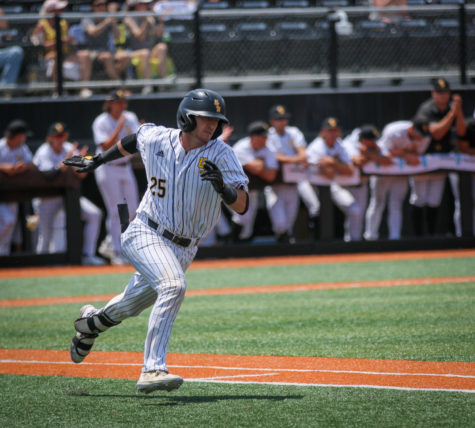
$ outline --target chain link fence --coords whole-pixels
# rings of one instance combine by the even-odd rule
[[[166,71],[159,76],[157,58],[149,57],[151,73],[146,79],[141,71],[141,60],[129,58],[116,80],[110,77],[96,55],[91,57],[92,73],[87,79],[82,76],[80,52],[89,49],[84,40],[84,29],[80,22],[87,17],[102,18],[115,17],[121,33],[110,40],[109,48],[114,54],[131,52],[128,42],[131,33],[121,24],[126,16],[141,18],[154,13],[121,12],[111,13],[68,12],[55,19],[58,26],[63,19],[67,23],[68,45],[58,57],[58,48],[67,39],[57,40],[55,57],[64,63],[58,74],[43,41],[36,37],[34,29],[40,19],[54,17],[36,14],[11,13],[7,10],[2,19],[8,23],[7,28],[0,29],[1,47],[20,46],[24,54],[20,75],[16,83],[0,85],[0,92],[8,91],[12,94],[63,93],[77,94],[84,88],[96,92],[105,91],[112,87],[123,86],[138,93],[146,86],[156,90],[177,90],[204,85],[209,87],[224,86],[236,89],[252,83],[261,87],[269,87],[306,85],[335,87],[347,83],[355,86],[383,82],[387,84],[417,84],[439,75],[456,79],[463,84],[475,80],[475,5],[429,5],[424,7],[386,8],[384,16],[376,14],[375,9],[357,6],[344,8],[287,8],[201,10],[192,15],[162,15],[164,31],[160,39],[167,47]],[[69,61],[72,53],[76,60]],[[55,22],[53,18],[50,22],[54,28]]]

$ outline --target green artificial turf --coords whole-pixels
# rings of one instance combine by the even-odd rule
[[[285,265],[249,268],[227,269],[189,270],[186,274],[189,289],[223,288],[244,286],[284,284],[312,283],[342,281],[368,281],[388,279],[397,279],[475,275],[475,258],[454,258],[452,259],[441,259],[411,260],[357,263],[337,263],[293,266]],[[104,275],[67,276],[0,280],[0,299],[24,298],[52,296],[70,296],[97,294],[113,294],[121,292],[130,279],[131,274],[112,274]]]
[[[474,305],[475,283],[463,284],[444,284],[379,288],[367,288],[280,293],[186,297],[175,323],[169,350],[173,352],[255,354],[342,357],[392,358],[432,360],[473,360],[475,356],[475,328]],[[71,323],[77,316],[81,304],[4,308],[0,312],[0,347],[66,349],[74,331]],[[149,309],[135,318],[131,318],[104,334],[94,345],[97,350],[142,351]]]
[[[171,393],[157,393],[143,395],[136,392],[135,381],[125,380],[91,379],[2,375],[0,379],[0,389],[2,393],[2,405],[0,409],[0,421],[4,427],[130,427],[146,428],[151,427],[297,427],[466,427],[473,426],[474,410],[474,395],[456,392],[406,391],[371,389],[238,384],[185,383],[179,390]]]

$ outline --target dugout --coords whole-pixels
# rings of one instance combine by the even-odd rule
[[[225,98],[227,105],[227,115],[235,129],[231,143],[244,136],[247,125],[254,120],[265,120],[270,106],[277,103],[285,104],[292,114],[291,123],[301,129],[309,142],[315,138],[323,118],[330,116],[339,117],[344,134],[365,123],[372,123],[381,129],[387,123],[397,120],[412,118],[418,106],[430,96],[431,86],[429,80],[426,85],[416,89],[391,87],[368,89],[358,88],[287,90],[259,91],[220,91]],[[313,242],[305,239],[306,210],[303,204],[299,212],[297,234],[300,242],[296,245],[276,245],[266,241],[261,245],[226,245],[216,248],[201,248],[197,257],[221,257],[340,252],[383,251],[411,249],[473,247],[474,242],[471,233],[471,212],[470,181],[468,176],[461,180],[464,238],[454,238],[450,219],[453,206],[453,198],[448,184],[440,210],[438,229],[443,236],[431,239],[404,239],[400,241],[357,242],[345,243],[341,242],[343,215],[321,195],[332,222],[330,229],[326,229],[326,239]],[[53,98],[18,98],[0,102],[1,129],[5,128],[7,123],[14,119],[21,118],[27,121],[33,134],[28,143],[33,153],[44,140],[48,126],[55,121],[65,122],[69,127],[71,139],[93,147],[91,126],[94,119],[102,110],[104,96],[97,95],[87,100],[70,97]],[[169,126],[176,126],[176,110],[184,92],[170,92],[146,96],[134,95],[129,98],[129,109],[135,112],[141,120],[153,122]],[[475,107],[475,85],[459,85],[455,82],[451,82],[453,92],[460,93],[463,99],[464,112],[467,117],[472,115]],[[100,207],[104,207],[92,174],[83,183],[83,193]],[[31,254],[18,258],[6,257],[0,258],[0,266],[40,263]],[[259,235],[269,233],[269,222],[264,213],[260,210],[256,225]],[[145,177],[138,161],[136,170],[140,191],[145,189]],[[410,236],[410,223],[403,229],[403,235]],[[67,263],[69,259],[62,257],[57,263]]]

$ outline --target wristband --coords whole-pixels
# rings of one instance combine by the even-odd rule
[[[220,194],[225,204],[230,205],[234,203],[237,199],[237,191],[233,188],[230,187],[226,185],[225,184],[223,190]]]

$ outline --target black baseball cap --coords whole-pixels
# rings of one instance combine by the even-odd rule
[[[262,121],[256,121],[249,124],[247,131],[248,129],[248,134],[251,136],[256,135],[263,136],[267,136],[269,125],[266,123]]]
[[[429,128],[429,122],[422,118],[417,118],[417,117],[413,119],[413,126],[415,130],[419,135],[424,136],[430,136],[431,134]]]
[[[446,92],[450,91],[450,85],[448,81],[445,79],[443,78],[433,79],[433,87],[434,91],[439,92]]]
[[[126,95],[127,95],[125,91],[121,89],[117,90],[114,90],[109,93],[106,99],[106,101],[110,102],[115,101],[122,100],[126,100]]]
[[[5,132],[9,137],[13,137],[19,134],[23,134],[30,135],[32,134],[28,131],[28,126],[26,122],[21,119],[17,119],[12,121],[8,124],[6,129]]]
[[[340,128],[340,125],[338,119],[334,117],[328,117],[322,122],[321,129],[336,129]]]
[[[65,124],[61,122],[53,122],[48,129],[47,135],[50,136],[54,135],[58,135],[63,134],[67,132],[67,128]]]
[[[379,136],[379,132],[377,128],[373,125],[367,124],[369,125],[364,125],[360,127],[359,137],[360,141],[361,139],[376,140]]]
[[[291,115],[290,114],[287,110],[285,106],[281,105],[275,105],[273,106],[272,106],[269,112],[269,118],[272,119],[289,119]]]

